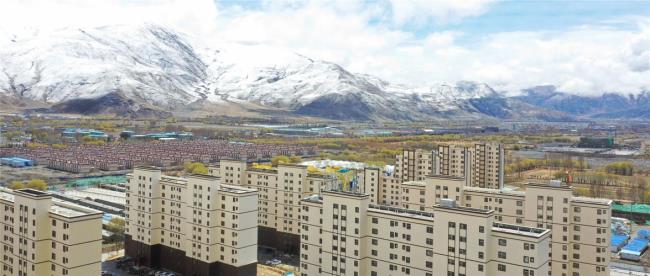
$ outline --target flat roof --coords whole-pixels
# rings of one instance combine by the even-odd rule
[[[330,190],[329,190],[321,192],[324,194],[328,193],[331,194],[346,196],[363,198],[364,197],[369,197],[369,195],[368,194],[353,192],[348,191]]]
[[[277,169],[272,169],[254,168],[250,167],[245,170],[248,172],[255,172],[266,173],[277,174]]]
[[[432,175],[426,175],[427,178],[446,179],[455,180],[465,180],[465,178],[463,177],[448,175],[436,175],[430,174]]]
[[[494,210],[482,209],[477,208],[465,207],[457,205],[451,206],[445,206],[440,204],[436,204],[435,206],[434,204],[434,208],[444,209],[448,210],[464,212],[482,214],[486,215],[490,214],[494,212]]]
[[[531,237],[538,238],[548,233],[550,233],[550,229],[545,229],[529,227],[511,224],[498,223],[494,222],[492,229],[494,231],[506,233],[519,235]]]
[[[571,200],[572,202],[585,203],[594,204],[609,205],[607,206],[611,205],[613,201],[610,199],[599,198],[581,197],[572,197]]]
[[[548,183],[529,182],[525,184],[526,187],[531,186],[529,187],[543,188],[561,190],[571,190],[572,187],[565,184],[566,183],[562,183],[562,185],[558,186],[554,186],[549,183]]]
[[[424,181],[409,181],[401,183],[404,185],[415,186],[419,186],[423,187],[426,186],[426,182]]]
[[[102,214],[103,212],[76,204],[61,200],[56,198],[52,198],[52,203],[49,212],[52,214],[60,215],[68,218],[72,218],[89,215]],[[14,193],[19,192],[25,192],[25,190],[13,191],[4,188],[0,190],[0,198],[10,202],[14,202]],[[49,197],[52,195],[46,192],[36,191],[43,195],[38,195],[41,197],[45,196]]]
[[[48,197],[50,196],[48,193],[41,191],[33,189],[28,188],[26,189],[22,189],[14,191],[17,193],[26,194],[35,197]]]
[[[636,255],[641,255],[645,250],[648,247],[649,241],[644,239],[639,238],[635,238],[630,241],[626,246],[624,246],[620,252],[625,254]]]
[[[247,193],[257,192],[257,189],[250,188],[246,188],[241,186],[223,185],[224,184],[220,185],[219,190],[227,192],[240,194]]]
[[[313,194],[303,198],[303,201],[318,203],[322,203],[322,196],[321,196],[317,194]]]
[[[434,214],[430,212],[426,212],[403,208],[394,207],[385,205],[381,205],[369,204],[369,211],[384,213],[409,217],[413,218],[428,219],[433,219]]]
[[[467,186],[463,187],[464,192],[465,191],[476,192],[494,194],[498,194],[516,196],[525,196],[525,192],[523,191],[516,191],[500,189],[495,189],[476,187],[470,187]]]

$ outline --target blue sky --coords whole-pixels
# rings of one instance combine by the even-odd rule
[[[466,34],[466,37],[479,37],[493,33],[502,32],[527,31],[561,31],[586,25],[598,26],[621,29],[637,29],[638,25],[631,20],[632,18],[646,17],[650,15],[650,1],[502,1],[490,5],[488,12],[479,16],[465,18],[461,21],[444,24],[430,24],[423,28],[416,28],[419,35],[423,34],[435,29],[460,31]]]
[[[650,16],[650,1],[563,1],[508,0],[510,1],[497,1],[487,4],[486,12],[476,16],[469,16],[454,20],[438,21],[434,18],[430,18],[426,23],[422,23],[399,25],[392,25],[391,28],[412,32],[421,38],[431,32],[450,31],[459,31],[470,37],[478,37],[501,32],[538,31],[561,31],[586,25],[598,26],[621,29],[635,29],[639,26],[633,22],[635,18],[642,18]],[[217,4],[226,7],[236,6],[251,10],[262,11],[272,4],[267,1],[243,0],[215,0]],[[366,6],[376,5],[387,1],[365,1]],[[291,6],[299,6],[302,1],[289,1]],[[389,4],[382,15],[391,13]],[[375,18],[372,22],[382,21]]]

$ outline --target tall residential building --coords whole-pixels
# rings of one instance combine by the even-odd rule
[[[456,206],[453,201],[445,201],[433,206],[431,213],[371,204],[369,195],[347,192],[326,191],[319,195],[313,195],[302,200],[301,275],[423,275],[547,275],[548,269],[550,230],[499,223],[494,220],[495,211]]]
[[[0,232],[3,238],[1,271],[3,276],[16,275],[20,276],[65,275],[99,275],[101,271],[102,219],[102,212],[55,199],[48,193],[31,189],[25,189],[14,191],[4,189],[0,191],[0,209],[4,211],[2,226]]]
[[[478,143],[470,146],[452,145],[438,145],[434,151],[428,151],[417,149],[405,149],[396,159],[395,171],[393,177],[401,182],[414,181],[421,181],[430,175],[435,175],[461,177],[466,178],[469,186],[489,188],[499,188],[503,187],[504,175],[504,149],[502,145],[491,143]]]
[[[257,205],[258,206],[259,244],[263,246],[269,246],[287,252],[298,252],[300,243],[300,200],[308,195],[320,193],[321,190],[332,189],[337,183],[337,178],[324,175],[308,173],[307,166],[287,164],[281,164],[271,169],[261,169],[248,167],[245,161],[237,160],[221,160],[218,166],[208,168],[211,175],[219,176],[227,183],[257,190],[259,194]]]
[[[257,191],[239,186],[223,184],[219,177],[203,175],[192,175],[182,178],[162,175],[160,169],[141,167],[134,169],[133,174],[128,174],[125,212],[126,216],[125,247],[126,255],[134,257],[138,263],[153,267],[161,267],[187,275],[207,276],[218,275],[256,275],[258,230],[257,223],[258,213],[257,209],[258,195]]]
[[[611,209],[611,200],[580,197],[573,197],[572,188],[558,181],[554,181],[548,184],[530,183],[526,186],[525,192],[515,191],[507,191],[469,187],[464,189],[463,204],[470,207],[494,210],[497,220],[504,222],[532,226],[551,230],[552,236],[550,264],[552,275],[568,276],[591,275],[609,275],[609,264],[610,260],[609,245]]]
[[[547,229],[551,230],[551,258],[549,264],[552,275],[568,276],[589,275],[608,275],[608,267],[610,256],[607,250],[610,231],[609,222],[611,215],[611,200],[572,196],[572,187],[558,181],[543,184],[529,183],[524,191],[470,187],[466,185],[466,180],[460,177],[429,176],[423,181],[410,181],[398,184],[397,192],[400,196],[398,202],[386,205],[428,212],[432,212],[436,205],[447,199],[455,200],[460,206],[494,211],[494,220],[499,223],[505,223]],[[370,201],[381,202],[381,193],[369,194]],[[366,185],[364,189],[368,194],[369,189]]]
[[[650,141],[645,141],[641,143],[640,150],[641,154],[648,155],[650,155]]]

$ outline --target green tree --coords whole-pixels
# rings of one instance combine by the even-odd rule
[[[273,166],[277,166],[279,164],[287,164],[291,163],[291,159],[287,156],[283,155],[279,155],[274,157],[271,159],[271,162]]]
[[[290,162],[296,164],[294,163],[298,163],[302,162],[302,158],[299,156],[291,156],[290,158]]]
[[[125,220],[120,218],[114,217],[113,217],[105,227],[107,231],[112,232],[113,236],[107,241],[111,242],[123,242],[124,238],[125,226]]]
[[[208,175],[208,170],[204,163],[199,162],[186,162],[184,165],[185,171],[189,173],[195,174],[199,174]]]
[[[27,188],[39,190],[43,191],[47,189],[48,187],[47,183],[44,180],[40,179],[31,179],[27,184]]]
[[[8,187],[13,190],[16,190],[25,188],[23,181],[15,180],[16,181],[12,181]]]

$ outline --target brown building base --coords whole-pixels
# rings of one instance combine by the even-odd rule
[[[158,269],[165,269],[180,273],[187,276],[255,276],[257,272],[257,263],[253,263],[238,267],[218,262],[208,263],[187,257],[184,251],[161,245],[150,246],[137,241],[134,241],[130,235],[125,235],[125,255],[134,258],[138,264]]]
[[[258,226],[258,246],[264,246],[273,248],[284,253],[297,255],[300,251],[300,236],[298,235],[282,232],[277,231],[273,228]]]

